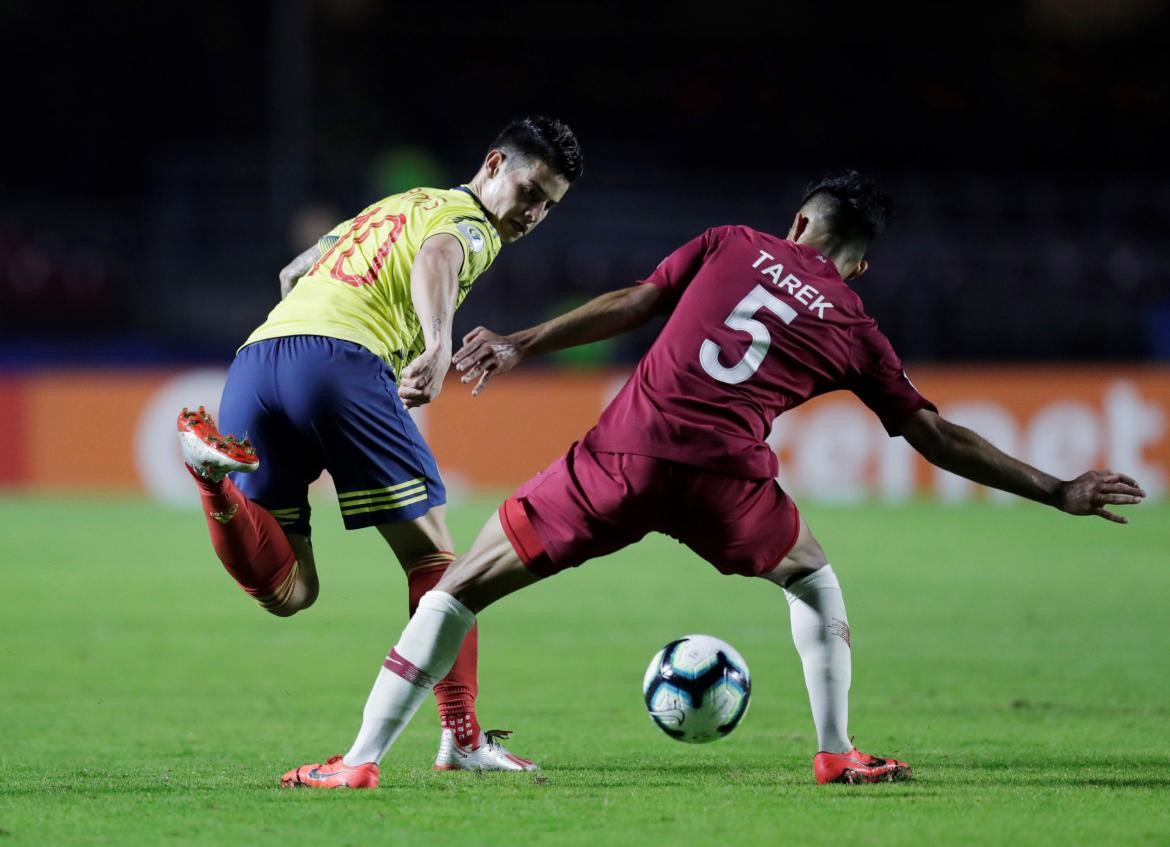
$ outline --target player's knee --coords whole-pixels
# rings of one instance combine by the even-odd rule
[[[801,522],[797,540],[791,549],[773,570],[759,575],[768,580],[785,587],[793,582],[808,576],[824,567],[829,563],[822,547],[803,521]]]
[[[478,614],[485,608],[506,596],[532,584],[541,578],[519,563],[503,566],[498,563],[487,567],[477,567],[458,562],[445,573],[435,589],[448,593],[474,613]]]
[[[477,574],[472,568],[467,567],[466,563],[457,561],[449,566],[435,586],[435,590],[450,594],[462,603],[468,594],[474,594]]]
[[[437,555],[449,555],[444,552],[454,550],[454,542],[445,522],[445,507],[439,506],[433,508],[421,517],[403,522],[380,524],[377,529],[390,545],[403,568],[408,573],[418,565],[421,559]]]
[[[316,599],[316,592],[303,598],[288,601],[281,605],[269,607],[265,607],[268,612],[278,617],[286,618],[291,616],[312,606]]]
[[[312,606],[316,601],[319,594],[319,584],[315,576],[308,578],[298,578],[287,596],[281,601],[271,600],[267,602],[260,600],[260,605],[268,612],[279,617],[289,617]]]
[[[473,567],[464,562],[457,562],[448,569],[434,589],[449,594],[473,612],[477,613],[497,598],[493,590],[490,572],[482,568]]]

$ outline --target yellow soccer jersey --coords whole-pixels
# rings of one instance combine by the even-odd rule
[[[476,278],[488,268],[500,250],[501,239],[474,195],[467,188],[447,189],[418,188],[385,198],[362,211],[358,216],[337,226],[319,241],[321,256],[242,346],[261,340],[294,335],[321,335],[360,344],[388,362],[397,375],[401,367],[421,353],[425,345],[411,296],[410,277],[412,265],[425,239],[442,232],[457,237],[464,251],[456,307],[462,302]]]

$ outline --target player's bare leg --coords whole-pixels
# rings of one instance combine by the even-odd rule
[[[800,517],[797,539],[790,550],[777,566],[770,571],[761,574],[761,578],[775,583],[784,588],[796,581],[809,576],[828,565],[827,558],[821,546],[802,517]]]
[[[814,758],[814,773],[818,783],[837,782],[849,783],[897,781],[911,777],[911,768],[904,762],[870,756],[855,749],[848,734],[848,695],[851,678],[851,634],[839,582],[818,541],[801,518],[796,543],[777,567],[761,576],[783,588],[789,603],[792,637],[801,659],[818,739],[819,751]]]
[[[414,520],[381,524],[377,526],[379,532],[387,542],[407,573],[412,569],[412,563],[423,557],[439,551],[449,551],[453,549],[454,543],[446,524],[446,506],[437,506],[432,508],[424,515]]]
[[[508,595],[537,582],[541,578],[522,562],[504,531],[498,513],[494,513],[484,525],[471,548],[442,578],[435,589],[449,594],[474,613],[478,614],[486,607]]]
[[[259,467],[260,458],[248,442],[219,432],[212,417],[203,407],[193,411],[184,408],[178,417],[177,427],[185,462],[199,490],[214,550],[228,572],[261,607],[278,616],[288,616],[312,604],[317,596],[317,577],[309,538],[287,536],[275,516],[240,492],[228,476],[229,472],[250,473]]]
[[[540,579],[520,561],[503,530],[497,515],[492,515],[467,554],[446,571],[436,588],[424,595],[394,648],[390,651],[364,709],[362,726],[351,750],[333,765],[349,769],[364,765],[377,766],[391,745],[409,722],[437,680],[446,677],[454,664],[466,637],[475,625],[474,609],[479,610],[498,599]],[[457,766],[473,769],[533,770],[535,765],[504,750],[492,737]],[[304,785],[296,776],[325,766],[309,765],[287,772],[282,779],[282,786]],[[342,787],[326,781],[315,787]],[[448,592],[456,591],[471,607]]]
[[[315,557],[310,537],[299,534],[285,533],[297,559],[294,579],[283,601],[266,609],[273,614],[282,617],[290,616],[313,605],[319,594],[319,581],[315,564]]]

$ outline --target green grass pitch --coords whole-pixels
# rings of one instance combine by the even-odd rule
[[[369,686],[405,619],[405,580],[376,532],[344,533],[331,503],[318,503],[315,530],[323,593],[316,607],[287,621],[265,615],[235,588],[213,557],[199,514],[128,500],[6,497],[0,504],[0,844],[561,845],[696,843],[739,844],[1164,844],[1170,841],[1170,628],[1169,507],[1132,508],[1130,527],[1067,517],[1034,505],[805,508],[843,582],[855,638],[851,729],[863,750],[906,758],[918,772],[912,784],[816,787],[810,769],[815,743],[782,593],[761,581],[721,577],[672,541],[659,537],[510,597],[482,615],[480,715],[486,727],[513,728],[512,749],[543,763],[541,775],[430,772],[438,735],[433,708],[427,704],[384,762],[380,789],[373,792],[289,792],[275,788],[282,770],[347,749]],[[676,744],[653,727],[640,702],[640,676],[656,648],[689,631],[714,634],[736,645],[753,671],[753,702],[741,727],[728,739],[704,747]],[[451,524],[465,547],[494,503],[478,499],[451,509]]]

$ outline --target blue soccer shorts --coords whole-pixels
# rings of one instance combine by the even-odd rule
[[[249,474],[232,474],[233,482],[251,499],[269,510],[287,532],[310,535],[310,513],[307,488],[326,469],[333,478],[345,527],[351,529],[416,519],[447,500],[435,459],[398,396],[393,374],[387,363],[359,344],[323,336],[297,335],[255,342],[240,350],[230,368],[219,411],[219,431],[251,439],[260,456],[260,468]]]

